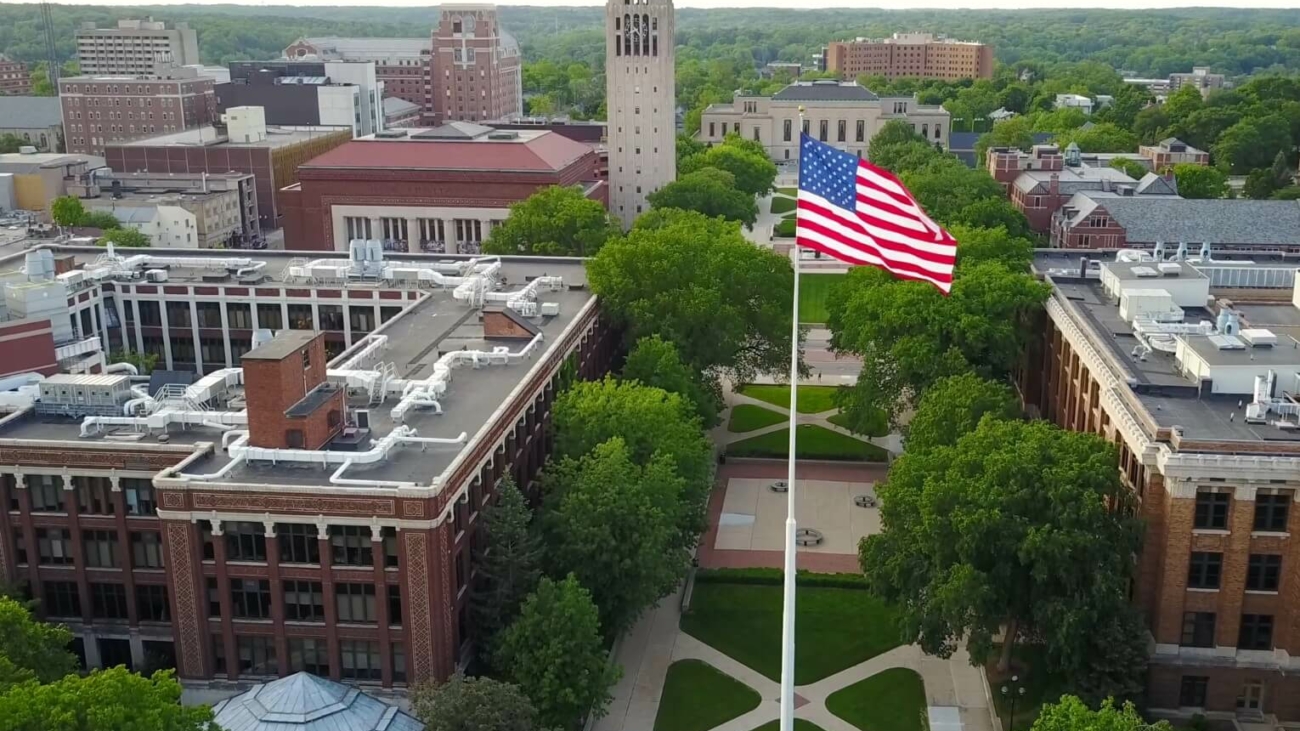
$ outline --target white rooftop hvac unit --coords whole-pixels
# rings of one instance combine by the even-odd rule
[[[1268,329],[1256,328],[1247,328],[1240,331],[1239,335],[1241,340],[1254,347],[1272,347],[1278,344],[1278,339],[1276,335]]]
[[[1134,276],[1141,278],[1150,278],[1157,277],[1158,273],[1155,268],[1148,266],[1135,266],[1131,271]]]
[[[1233,335],[1216,334],[1208,336],[1208,340],[1219,350],[1243,350],[1247,347],[1239,338]]]
[[[1163,263],[1158,264],[1158,271],[1164,276],[1176,276],[1181,275],[1182,267],[1179,263],[1173,262]]]

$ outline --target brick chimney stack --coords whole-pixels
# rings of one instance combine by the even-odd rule
[[[242,359],[249,426],[249,445],[268,448],[320,449],[341,432],[343,425],[344,391],[327,380],[327,373],[324,335],[306,331],[288,330],[245,354]]]

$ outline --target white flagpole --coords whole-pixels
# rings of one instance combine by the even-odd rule
[[[800,252],[797,243],[793,246],[794,264],[794,278],[792,312],[790,390],[787,495],[787,515],[785,530],[781,686],[780,691],[780,731],[793,731],[794,709],[795,607],[796,573],[796,463],[797,403],[799,340],[799,294]],[[799,110],[801,136],[803,125],[803,106]],[[802,149],[798,164],[802,167]]]

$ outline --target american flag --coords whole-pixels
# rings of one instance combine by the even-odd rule
[[[801,140],[799,187],[797,198],[797,245],[817,250],[848,263],[882,268],[901,278],[929,282],[945,293],[951,290],[956,253],[956,240],[926,215],[912,195],[892,173],[803,134]]]

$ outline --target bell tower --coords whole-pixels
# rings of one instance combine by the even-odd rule
[[[606,62],[610,211],[629,227],[638,214],[648,210],[647,196],[676,178],[674,10],[671,0],[606,0]]]

